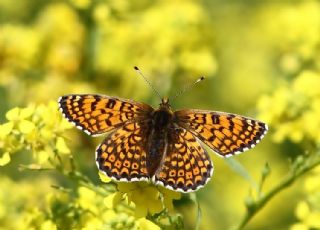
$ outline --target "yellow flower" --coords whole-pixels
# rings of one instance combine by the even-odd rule
[[[160,230],[161,228],[157,225],[150,221],[145,218],[141,218],[137,220],[138,224],[139,230]]]
[[[121,198],[121,194],[119,193],[114,193],[110,195],[105,198],[104,199],[104,204],[105,204],[107,208],[111,209],[115,207],[114,203],[115,197],[119,197],[119,194]]]
[[[308,229],[320,229],[320,196],[319,190],[320,186],[319,179],[320,168],[319,166],[314,169],[312,174],[309,174],[305,181],[304,186],[306,197],[298,203],[295,210],[295,214],[299,220],[299,223],[294,224],[291,229],[297,229],[305,227]]]
[[[309,230],[309,228],[306,224],[302,223],[296,223],[290,227],[290,230]]]
[[[68,154],[70,153],[70,149],[67,146],[65,142],[64,138],[60,137],[58,137],[56,143],[56,148],[58,152],[64,154]]]
[[[72,4],[76,7],[80,9],[86,9],[90,6],[91,2],[91,0],[70,0]]]
[[[311,229],[320,229],[320,211],[316,210],[313,211],[313,212],[309,214],[309,215],[305,221],[305,222],[309,227]]]
[[[0,166],[3,166],[7,164],[11,161],[10,154],[7,152],[6,152],[1,156],[0,157]]]
[[[172,212],[174,211],[173,200],[177,200],[181,199],[181,193],[170,190],[159,186],[158,188],[160,192],[161,194],[162,192],[164,206],[168,209],[168,211]]]
[[[98,22],[102,22],[106,20],[107,20],[111,12],[110,11],[110,7],[109,9],[108,5],[104,4],[99,4],[94,8],[93,15],[94,19]]]
[[[310,213],[310,209],[308,205],[305,201],[300,201],[302,202],[299,202],[296,208],[295,213],[297,217],[301,220],[305,220],[308,216]]]
[[[40,230],[56,230],[57,228],[57,226],[50,220],[45,220],[41,225]]]
[[[96,205],[96,201],[97,194],[93,191],[83,186],[78,188],[79,200],[78,199],[79,204],[83,209],[87,209],[96,214],[98,213],[98,208]]]
[[[17,107],[14,108],[10,110],[6,113],[6,118],[10,121],[15,121],[20,119],[20,109]]]
[[[293,85],[293,90],[301,93],[309,97],[320,96],[320,92],[316,86],[320,85],[320,74],[317,73],[312,71],[305,71],[301,73],[294,82]]]
[[[166,189],[161,187],[157,187],[147,182],[136,182],[128,183],[123,182],[117,183],[119,192],[124,194],[127,198],[130,205],[131,202],[135,204],[135,216],[138,218],[147,216],[148,213],[152,215],[160,212],[165,209],[173,211],[173,205],[172,203],[173,199],[181,199],[181,194],[177,192],[170,191]]]
[[[36,127],[34,123],[28,120],[21,120],[18,125],[20,132],[24,134],[28,134],[32,132]]]
[[[205,49],[201,49],[203,50],[198,50],[194,51],[188,50],[181,54],[180,61],[181,66],[186,69],[186,73],[187,72],[193,71],[196,76],[200,76],[204,74],[207,76],[212,76],[217,70],[217,63],[213,56],[212,55],[209,50]],[[194,63],[198,63],[195,67]]]
[[[103,172],[99,171],[98,174],[101,181],[105,183],[109,183],[111,180],[111,178],[105,175]]]
[[[7,122],[3,124],[0,124],[0,139],[4,138],[8,135],[10,134],[13,129],[14,125],[14,123],[10,121],[11,122]]]
[[[81,58],[80,50],[82,49],[84,34],[84,28],[79,19],[75,11],[69,6],[63,3],[59,3],[55,4],[51,4],[43,10],[38,20],[37,28],[38,32],[42,34],[47,45],[46,55],[44,60],[47,67],[51,69],[57,70],[60,72],[71,73],[73,74],[79,70]]]
[[[263,120],[273,127],[274,125],[274,131],[273,138],[275,142],[282,142],[286,139],[290,139],[292,142],[299,143],[307,140],[316,144],[320,144],[320,135],[318,131],[320,127],[320,123],[319,119],[320,113],[320,95],[319,90],[315,86],[320,84],[320,74],[312,71],[303,71],[299,76],[290,83],[276,89],[272,95],[262,97],[259,102],[258,107],[260,113],[259,118]]]
[[[36,60],[40,47],[41,37],[39,33],[32,27],[27,27],[9,24],[5,24],[0,26],[0,49],[2,53],[2,60],[3,66],[10,65],[11,68],[21,68],[25,69],[30,67]]]

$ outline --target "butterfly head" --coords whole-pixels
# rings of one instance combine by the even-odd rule
[[[169,109],[170,111],[171,107],[169,103],[169,99],[167,97],[163,97],[160,104],[160,108],[167,109]]]
[[[170,106],[169,101],[170,100],[166,97],[163,97],[161,100],[160,106]]]

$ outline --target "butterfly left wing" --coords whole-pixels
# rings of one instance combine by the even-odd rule
[[[184,192],[192,192],[204,186],[208,182],[212,175],[213,171],[213,166],[208,154],[191,132],[181,128],[173,128],[168,134],[168,140],[167,149],[161,164],[154,176],[153,181],[157,184],[164,186],[169,189]]]
[[[148,124],[136,122],[126,124],[108,135],[104,141],[97,147],[96,154],[96,161],[98,168],[108,176],[119,181],[131,181],[148,180],[149,176],[147,172],[146,159],[146,134],[148,131]]]
[[[266,124],[260,121],[234,114],[201,110],[179,110],[174,113],[175,124],[188,130],[212,149],[220,155],[226,157],[243,152],[255,146],[264,136],[267,132],[268,128]]]
[[[149,114],[153,109],[148,105],[130,100],[122,99],[103,95],[85,94],[72,94],[70,95],[66,95],[59,98],[59,106],[61,111],[65,117],[77,127],[90,135],[98,135],[110,131],[123,125],[127,122],[132,122],[136,120],[141,120],[146,119]]]

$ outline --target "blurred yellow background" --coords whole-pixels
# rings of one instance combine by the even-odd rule
[[[68,162],[72,158],[78,169],[96,187],[101,186],[94,160],[95,146],[103,139],[89,137],[68,125],[57,111],[57,97],[72,93],[98,93],[141,101],[157,107],[160,101],[143,79],[134,72],[133,67],[137,65],[162,95],[171,97],[186,84],[194,81],[200,76],[206,76],[206,80],[186,93],[172,104],[173,109],[192,108],[224,111],[261,119],[269,125],[270,131],[259,145],[227,162],[208,149],[216,170],[209,185],[197,192],[197,198],[202,210],[200,229],[231,229],[239,225],[246,211],[245,202],[257,195],[255,186],[260,183],[261,172],[267,162],[271,170],[262,190],[266,192],[279,183],[287,174],[294,159],[302,155],[316,154],[320,140],[320,1],[256,1],[252,0],[240,1],[207,0],[199,1],[159,0],[155,1],[97,0],[0,0],[0,143],[0,229],[103,229],[157,229],[144,223],[125,225],[117,224],[126,220],[126,216],[118,210],[111,223],[107,223],[110,213],[100,216],[103,199],[99,200],[97,191],[65,178],[63,169],[58,173],[51,169],[61,153],[62,162]],[[247,225],[245,229],[286,229],[299,230],[320,228],[320,170],[315,171],[299,178],[293,186],[275,196]],[[188,199],[183,197],[175,203],[176,211],[181,214],[186,229],[195,229],[197,215],[196,206]]]

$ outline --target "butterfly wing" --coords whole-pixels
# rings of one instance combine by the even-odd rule
[[[155,183],[164,186],[169,189],[184,192],[192,192],[204,186],[208,182],[212,175],[213,171],[213,166],[208,154],[191,132],[181,128],[177,128],[168,133],[168,144],[166,152],[158,170],[157,170],[153,179]]]
[[[268,128],[266,124],[260,121],[238,115],[228,113],[199,110],[181,110],[174,113],[176,123],[180,126],[188,130],[212,149],[219,154],[226,157],[243,152],[255,146],[264,136],[267,132]]]
[[[59,98],[59,104],[60,110],[67,119],[80,129],[91,135],[99,135],[121,126],[127,122],[132,122],[136,120],[144,120],[153,109],[150,106],[145,104],[123,99],[101,95],[83,94],[85,95],[77,94],[72,95],[66,95]]]
[[[129,181],[148,180],[149,178],[147,171],[146,164],[146,134],[148,131],[148,124],[135,122],[126,124],[108,135],[105,139],[98,147],[96,151],[96,161],[98,168],[108,176],[119,181]]]

